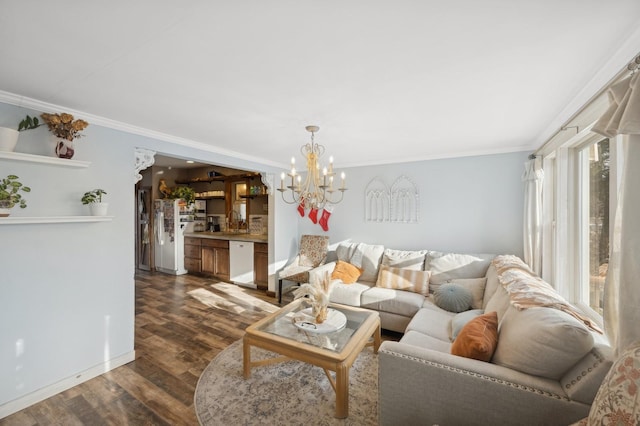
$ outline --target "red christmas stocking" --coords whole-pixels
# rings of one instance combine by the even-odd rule
[[[332,207],[325,207],[323,210],[319,223],[323,230],[326,232],[329,230],[328,223],[330,217],[332,213],[333,209]]]
[[[318,213],[318,209],[314,207],[313,209],[312,207],[308,215],[308,216],[313,223],[316,224],[318,221],[317,217]]]
[[[302,218],[305,214],[305,206],[304,199],[299,205],[297,208],[297,210]]]

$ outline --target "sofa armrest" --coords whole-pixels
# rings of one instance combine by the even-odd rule
[[[461,424],[470,425],[498,424],[503,425],[566,425],[588,416],[590,405],[570,400],[557,381],[529,375],[505,367],[398,342],[384,341],[379,350],[379,395],[380,425],[430,425],[434,424],[447,425]]]
[[[309,282],[313,283],[314,282],[319,282],[327,271],[330,275],[335,268],[336,262],[329,262],[312,269],[309,272]]]

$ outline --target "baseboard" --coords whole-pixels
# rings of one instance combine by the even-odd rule
[[[16,399],[0,405],[0,419],[6,417],[32,405],[50,397],[73,387],[132,361],[135,360],[135,351],[132,351],[112,359],[48,386],[42,388]]]

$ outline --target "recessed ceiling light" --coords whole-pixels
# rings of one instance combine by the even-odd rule
[[[193,160],[187,160],[186,163],[191,164],[195,163],[194,162]]]

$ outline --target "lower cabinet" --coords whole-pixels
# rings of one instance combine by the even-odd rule
[[[205,274],[212,275],[221,280],[229,281],[230,277],[230,271],[229,242],[225,240],[205,239],[201,239],[201,272]]]
[[[197,238],[185,237],[184,246],[184,257],[185,255],[184,264],[186,270],[190,273],[201,273],[201,239]]]
[[[268,244],[264,243],[254,243],[254,282],[259,289],[268,289]]]

